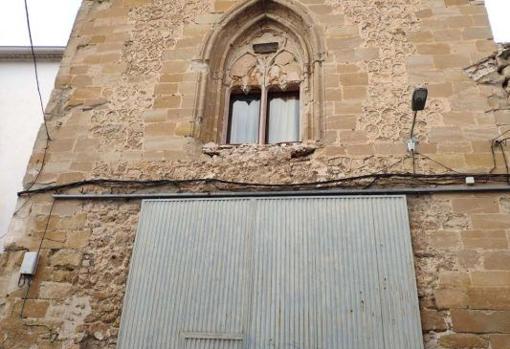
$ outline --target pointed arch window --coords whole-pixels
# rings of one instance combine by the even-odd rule
[[[198,135],[203,141],[235,144],[248,143],[265,144],[269,143],[294,142],[310,139],[319,139],[322,126],[322,64],[324,53],[321,36],[305,8],[296,2],[287,0],[274,0],[264,1],[249,0],[227,15],[218,27],[218,31],[213,32],[206,43],[201,62],[208,68],[203,70],[195,113]]]

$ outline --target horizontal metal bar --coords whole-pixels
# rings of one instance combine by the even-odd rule
[[[30,46],[4,46],[0,48],[0,60],[4,61],[7,60],[21,60],[32,59],[32,54]],[[39,59],[61,60],[65,51],[65,47],[57,46],[35,46],[34,49],[35,56]]]
[[[153,199],[171,199],[194,198],[206,198],[210,197],[217,198],[240,197],[278,197],[301,196],[323,196],[346,195],[403,195],[443,193],[478,193],[501,192],[510,192],[510,185],[481,185],[477,186],[453,185],[452,186],[430,187],[416,187],[360,189],[309,190],[297,191],[263,191],[241,192],[209,192],[193,193],[189,192],[183,193],[141,193],[119,194],[54,194],[53,198],[57,200],[130,200]]]
[[[242,341],[244,336],[242,334],[234,333],[215,333],[209,332],[181,332],[181,335],[186,339],[192,339],[215,340],[223,340],[238,341]]]

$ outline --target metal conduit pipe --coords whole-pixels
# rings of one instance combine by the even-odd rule
[[[324,196],[355,195],[412,195],[445,193],[485,193],[510,192],[510,185],[493,185],[473,186],[460,185],[456,186],[430,187],[415,187],[360,189],[309,190],[297,191],[264,191],[242,192],[209,192],[193,193],[189,192],[185,193],[140,193],[118,194],[53,194],[54,200],[132,200],[155,199],[172,199],[195,198],[221,198],[244,197],[261,197]]]

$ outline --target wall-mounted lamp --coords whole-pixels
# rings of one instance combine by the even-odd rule
[[[414,131],[416,123],[417,112],[425,109],[427,99],[428,95],[428,91],[427,88],[418,88],[414,90],[412,98],[412,109],[414,112],[411,130],[409,139],[407,143],[408,151],[414,153],[416,150],[417,141],[414,137]]]
[[[413,92],[412,103],[412,110],[416,112],[424,110],[425,108],[426,103],[428,95],[428,90],[425,88],[418,88]]]

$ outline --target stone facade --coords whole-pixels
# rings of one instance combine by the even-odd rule
[[[265,0],[262,5],[275,17],[294,16],[317,35],[309,40],[317,54],[307,67],[314,73],[309,94],[311,130],[300,144],[230,146],[214,144],[223,137],[219,114],[203,103],[217,103],[216,90],[207,86],[218,33],[229,26],[236,13],[253,10],[260,2],[253,0],[84,0],[47,109],[51,139],[48,144],[42,128],[24,179],[28,189],[73,183],[57,190],[62,193],[99,192],[257,190],[255,183],[288,184],[287,189],[327,187],[332,185],[289,185],[298,183],[346,179],[337,183],[348,187],[448,184],[459,184],[457,179],[397,177],[346,178],[376,173],[413,173],[413,163],[418,174],[479,173],[505,173],[505,141],[499,142],[510,129],[509,93],[510,53],[493,42],[484,6],[475,0]],[[0,348],[92,348],[115,347],[128,267],[140,205],[139,201],[52,201],[51,190],[22,196],[10,227],[6,253],[0,255]],[[510,193],[415,195],[408,198],[425,344],[427,348],[510,348]],[[419,114],[416,130],[419,143],[414,162],[404,146],[411,127],[410,96],[415,86],[427,85],[431,94],[426,110]],[[25,250],[37,250],[42,241],[38,271],[29,290],[22,319],[20,313],[26,287],[17,287],[19,265]],[[163,187],[145,188],[137,180],[207,180],[166,183]],[[132,180],[128,183],[108,182],[75,183],[92,179]],[[247,186],[213,179],[253,183]]]

